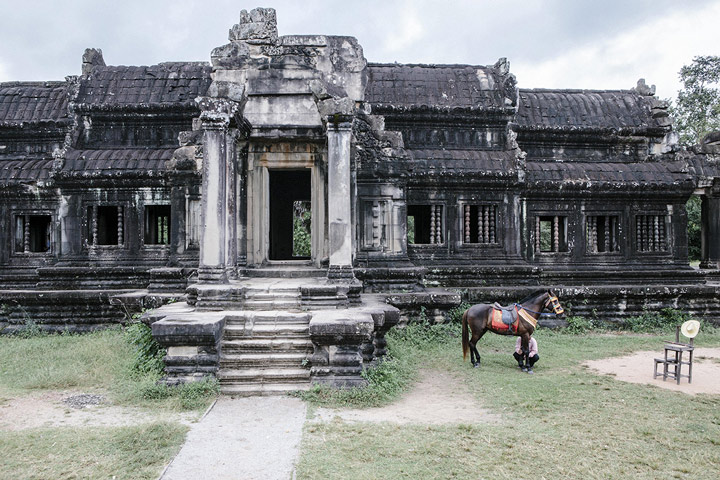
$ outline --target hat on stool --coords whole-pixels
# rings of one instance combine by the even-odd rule
[[[695,320],[688,320],[682,324],[681,328],[681,332],[685,337],[689,338],[693,338],[697,335],[699,331],[700,325],[699,321]]]

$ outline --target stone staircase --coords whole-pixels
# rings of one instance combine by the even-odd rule
[[[218,373],[222,393],[237,396],[262,395],[272,395],[297,390],[304,390],[310,388],[310,371],[307,360],[314,350],[309,333],[310,313],[279,311],[259,311],[241,313],[227,317],[221,344],[220,369]],[[278,300],[274,299],[268,300],[261,296],[258,302],[290,302],[286,299]]]

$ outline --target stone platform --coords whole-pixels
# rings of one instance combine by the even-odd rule
[[[199,284],[188,287],[188,301],[166,305],[146,315],[145,320],[151,324],[154,338],[167,349],[165,381],[170,384],[194,381],[207,376],[215,376],[220,380],[222,392],[234,396],[267,395],[308,388],[315,382],[341,387],[356,386],[366,383],[361,375],[363,368],[386,354],[384,334],[401,319],[399,309],[384,302],[384,297],[361,295],[359,282],[336,283],[323,278],[243,278],[226,284]]]

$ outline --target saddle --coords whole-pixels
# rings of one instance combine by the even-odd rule
[[[503,307],[496,303],[494,303],[491,319],[491,325],[494,330],[499,331],[509,331],[516,334],[519,323],[519,317],[517,309],[515,306]]]

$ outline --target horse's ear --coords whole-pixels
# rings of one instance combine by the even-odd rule
[[[556,296],[553,290],[552,289],[548,289],[548,292],[550,296],[555,297],[556,297]]]

